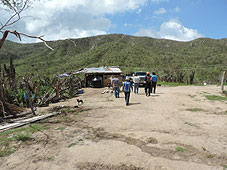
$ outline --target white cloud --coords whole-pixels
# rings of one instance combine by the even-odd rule
[[[154,10],[154,14],[159,15],[167,13],[166,9],[164,8],[160,8],[159,10],[155,11]]]
[[[63,27],[60,27],[55,30],[58,31],[58,33],[53,33],[53,30],[51,29],[49,29],[45,31],[46,35],[44,38],[50,40],[55,40],[71,38],[78,38],[87,37],[95,35],[102,35],[107,33],[105,31],[95,30],[89,30],[75,29],[69,30],[71,29],[67,29]],[[41,32],[41,35],[45,33]]]
[[[153,4],[154,3],[167,2],[170,0],[152,0]]]
[[[34,35],[45,35],[44,39],[49,40],[71,38],[71,37],[76,38],[88,36],[92,36],[107,33],[109,29],[113,26],[110,20],[105,15],[116,15],[114,14],[130,11],[141,12],[141,7],[146,5],[147,0],[39,0],[34,3],[32,8],[28,9],[22,14],[25,16],[31,16],[25,20],[19,22],[20,24],[18,31],[23,32]],[[3,16],[4,11],[0,10],[0,16]],[[4,21],[1,17],[0,21]]]
[[[162,23],[159,31],[155,31],[155,30],[151,28],[149,29],[142,29],[136,33],[134,34],[137,36],[146,36],[156,38],[161,38],[174,40],[181,41],[188,41],[193,40],[200,37],[202,37],[204,36],[197,31],[198,30],[188,28],[182,25],[178,20],[173,19],[169,21]]]

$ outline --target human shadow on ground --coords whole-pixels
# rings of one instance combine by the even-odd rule
[[[138,105],[142,103],[140,103],[129,103],[129,105]]]
[[[151,97],[157,97],[161,95],[150,95],[152,96],[148,96]]]
[[[150,96],[150,97],[154,97],[161,96],[158,94],[165,94],[163,93],[157,93],[153,94],[153,92]],[[147,96],[145,94],[145,93],[139,93],[138,95],[142,96],[141,95]]]
[[[119,98],[126,98],[123,96],[119,96]],[[115,97],[114,97],[114,98],[118,99]]]

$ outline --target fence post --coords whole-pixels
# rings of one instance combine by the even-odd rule
[[[222,93],[224,93],[224,89],[225,79],[225,74],[226,72],[224,70],[221,83],[221,87]]]
[[[24,79],[26,90],[26,94],[29,106],[31,109],[33,115],[36,115],[32,100],[32,95],[30,90],[29,87],[30,86],[28,80],[26,79]]]

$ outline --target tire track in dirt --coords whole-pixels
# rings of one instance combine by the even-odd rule
[[[80,125],[78,126],[84,130],[85,128],[87,131],[86,135],[83,137],[86,139],[94,141],[92,142],[97,142],[101,140],[111,140],[120,141],[137,147],[142,150],[141,151],[150,155],[153,157],[158,157],[168,159],[170,160],[181,161],[191,162],[213,166],[218,166],[227,164],[227,155],[219,155],[211,153],[206,150],[200,150],[196,148],[193,147],[193,146],[180,143],[170,143],[181,147],[185,149],[185,151],[183,152],[169,149],[165,149],[159,148],[152,146],[148,146],[149,143],[152,143],[152,141],[148,141],[146,142],[136,138],[128,137],[124,135],[116,133],[111,133],[107,132],[102,128],[95,128],[89,127],[85,125]],[[153,138],[153,144],[157,144],[157,139]]]

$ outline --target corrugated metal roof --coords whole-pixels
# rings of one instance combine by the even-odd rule
[[[101,67],[97,68],[93,67],[91,68],[84,68],[83,72],[86,73],[122,73],[122,72],[119,67]]]

